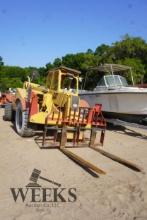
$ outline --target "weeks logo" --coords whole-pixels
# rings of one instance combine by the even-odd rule
[[[62,203],[70,202],[71,203],[76,202],[77,198],[76,192],[76,188],[65,188],[61,186],[61,184],[47,178],[45,178],[40,175],[41,173],[41,171],[36,169],[34,169],[29,180],[32,181],[25,186],[26,187],[20,188],[10,188],[10,189],[14,202],[22,202],[26,204],[26,206],[31,207],[43,207],[56,206]],[[53,187],[43,187],[39,184],[38,183],[39,179],[40,179],[51,184],[52,184]]]

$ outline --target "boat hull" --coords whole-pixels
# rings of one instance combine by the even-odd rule
[[[147,92],[111,92],[111,91],[106,93],[96,92],[82,93],[81,92],[80,97],[88,102],[90,106],[94,106],[96,103],[101,104],[102,104],[102,108],[103,112],[106,117],[117,118],[131,122],[139,123],[140,122],[147,118]]]

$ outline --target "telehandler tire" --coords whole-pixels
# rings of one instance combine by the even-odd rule
[[[12,103],[6,103],[5,106],[4,115],[3,119],[6,121],[12,121],[13,117]]]
[[[28,116],[29,118],[28,110],[23,111],[22,108],[21,102],[17,102],[16,105],[15,120],[15,128],[18,134],[23,137],[27,137],[32,136],[34,135],[34,131],[30,128],[28,126]]]

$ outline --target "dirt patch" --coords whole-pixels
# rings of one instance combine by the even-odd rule
[[[0,109],[0,181],[1,185],[0,190],[0,219],[11,220],[29,220],[68,219],[107,220],[114,219],[118,220],[147,219],[147,162],[146,158],[147,152],[147,132],[140,129],[119,131],[107,131],[105,140],[104,149],[139,165],[144,169],[145,173],[136,172],[97,153],[89,149],[74,149],[73,151],[84,157],[107,172],[107,175],[101,175],[97,178],[92,176],[68,158],[57,149],[40,149],[33,139],[35,138],[21,138],[16,134],[11,122],[6,122],[2,120],[3,113],[3,109]],[[68,188],[76,188],[77,201],[60,203],[58,207],[44,207],[42,208],[28,207],[20,201],[14,202],[10,188],[15,187],[25,187],[29,182],[29,178],[34,168],[41,170],[41,175],[62,184],[63,187]],[[48,187],[52,187],[40,179],[38,182],[41,186]]]

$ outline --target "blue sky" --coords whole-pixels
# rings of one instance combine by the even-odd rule
[[[133,36],[139,36],[147,40],[147,0],[0,0],[0,56],[2,56],[6,65],[33,66],[45,66],[46,63],[51,62],[57,57],[61,57],[68,53],[84,52],[89,48],[95,50],[97,46],[103,43],[108,44],[118,41],[127,33]]]

